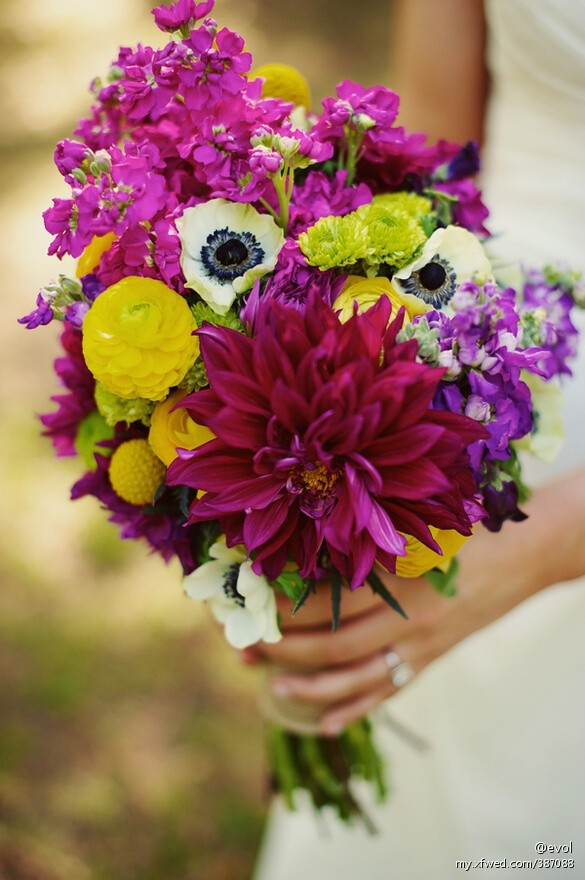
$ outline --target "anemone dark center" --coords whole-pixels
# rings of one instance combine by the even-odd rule
[[[247,260],[249,253],[248,249],[242,241],[236,238],[232,238],[219,245],[215,253],[215,256],[218,262],[225,266],[230,266],[239,265],[243,263]]]
[[[427,290],[432,291],[437,290],[442,287],[445,282],[447,275],[444,267],[439,262],[430,262],[419,270],[418,277],[420,282]]]
[[[234,563],[225,571],[222,587],[227,598],[232,600],[238,605],[245,608],[245,597],[240,594],[237,589],[237,585],[240,567],[240,563]]]

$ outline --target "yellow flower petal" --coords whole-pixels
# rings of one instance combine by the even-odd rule
[[[109,250],[116,237],[114,233],[109,233],[102,236],[95,236],[88,246],[84,250],[79,258],[76,269],[76,276],[81,279],[84,275],[92,273],[99,265],[102,255]]]
[[[453,530],[443,530],[430,526],[431,533],[443,551],[442,555],[433,551],[412,536],[404,535],[407,541],[406,548],[406,556],[397,557],[396,564],[396,574],[401,577],[419,577],[436,567],[446,571],[452,558],[456,555],[469,538]]]
[[[108,391],[122,398],[143,398],[155,401],[164,399],[171,388],[177,386],[197,358],[199,351],[198,339],[193,334],[196,324],[185,299],[160,281],[139,276],[129,276],[114,284],[99,295],[85,317],[83,324],[83,351],[86,362],[93,375]]]
[[[400,308],[404,307],[406,311],[405,323],[410,323],[415,316],[423,314],[430,310],[428,306],[416,296],[398,291],[386,277],[365,278],[360,276],[348,276],[346,283],[333,304],[334,310],[339,312],[339,319],[343,324],[353,315],[354,303],[357,303],[360,314],[372,307],[382,296],[386,296],[392,302],[392,319],[396,316]]]
[[[186,392],[176,391],[165,400],[157,404],[151,418],[151,425],[148,438],[151,446],[158,457],[168,466],[177,456],[177,448],[192,450],[202,445],[216,436],[208,428],[197,423],[191,418],[184,407],[176,407],[185,396]]]

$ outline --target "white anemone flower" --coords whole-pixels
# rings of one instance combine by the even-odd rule
[[[451,225],[435,230],[424,245],[420,256],[393,274],[392,282],[400,292],[417,295],[432,308],[440,309],[445,307],[462,283],[472,281],[481,286],[492,278],[492,267],[482,245],[475,235],[466,229],[461,227]]]
[[[255,573],[243,549],[238,547],[228,548],[224,541],[220,540],[211,546],[209,552],[212,560],[200,566],[184,578],[183,584],[185,592],[190,598],[209,601],[211,611],[216,619],[223,625],[227,641],[235,648],[242,649],[262,640],[270,643],[278,642],[282,637],[278,627],[275,595],[266,578]]]
[[[186,209],[176,222],[181,242],[181,256],[180,261],[187,287],[196,291],[215,312],[222,315],[226,313],[237,296],[251,288],[255,280],[273,270],[280,250],[285,240],[283,231],[269,214],[261,214],[249,204],[232,202],[219,197]]]

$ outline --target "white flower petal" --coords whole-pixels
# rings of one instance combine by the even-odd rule
[[[225,538],[217,541],[209,548],[209,553],[214,559],[219,560],[226,564],[226,568],[235,563],[242,563],[247,559],[244,551],[238,546],[230,547],[226,547]]]
[[[284,242],[284,233],[270,215],[260,213],[248,203],[231,202],[224,199],[212,199],[207,202],[187,208],[176,222],[182,246],[180,261],[187,287],[194,290],[219,314],[225,314],[235,299],[236,295],[249,289],[257,278],[261,277],[274,268],[278,254]],[[204,249],[210,245],[210,237],[225,229],[237,234],[248,234],[257,242],[262,252],[261,261],[250,267],[243,266],[240,273],[227,278],[215,275],[207,260],[204,265]]]
[[[226,638],[231,645],[239,650],[254,644],[262,639],[266,626],[265,614],[251,614],[244,608],[235,608],[225,622],[225,634]]]
[[[190,598],[198,600],[206,600],[211,598],[219,592],[223,592],[222,583],[225,575],[226,567],[224,563],[218,560],[214,560],[203,564],[188,575],[183,578],[183,588],[185,592]]]
[[[262,575],[258,575],[253,571],[250,563],[246,562],[241,565],[238,578],[237,589],[240,594],[245,597],[247,608],[260,608],[264,606],[266,602],[266,597],[271,591],[266,578]]]
[[[263,636],[263,641],[270,643],[274,643],[278,642],[283,638],[278,626],[278,615],[276,602],[274,593],[271,589],[266,609],[266,624]]]
[[[229,618],[231,614],[239,608],[233,599],[228,599],[222,591],[222,594],[215,597],[210,601],[209,606],[212,613],[216,620],[221,624],[225,624]]]

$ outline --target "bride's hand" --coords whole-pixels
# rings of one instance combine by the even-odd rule
[[[248,659],[266,659],[296,671],[273,678],[272,687],[276,694],[326,706],[320,727],[324,734],[334,735],[349,723],[366,715],[379,703],[396,692],[391,676],[391,665],[396,656],[416,674],[456,644],[501,616],[534,593],[564,576],[573,577],[585,570],[584,550],[575,560],[575,550],[584,543],[566,536],[564,549],[555,538],[554,517],[565,519],[556,505],[565,503],[567,493],[571,493],[571,481],[565,481],[563,493],[559,495],[556,489],[541,491],[538,502],[530,504],[532,515],[525,523],[506,523],[500,534],[493,534],[481,527],[459,554],[460,565],[457,594],[451,598],[442,597],[423,579],[406,579],[380,573],[390,591],[400,603],[407,616],[405,620],[364,586],[350,594],[343,593],[341,623],[337,633],[332,633],[330,623],[319,625],[318,620],[330,619],[329,597],[323,592],[312,605],[313,597],[291,622],[289,606],[282,604],[284,639],[275,645],[262,644],[248,651]],[[556,550],[573,559],[566,571],[560,571]],[[566,521],[559,526],[569,537]]]

